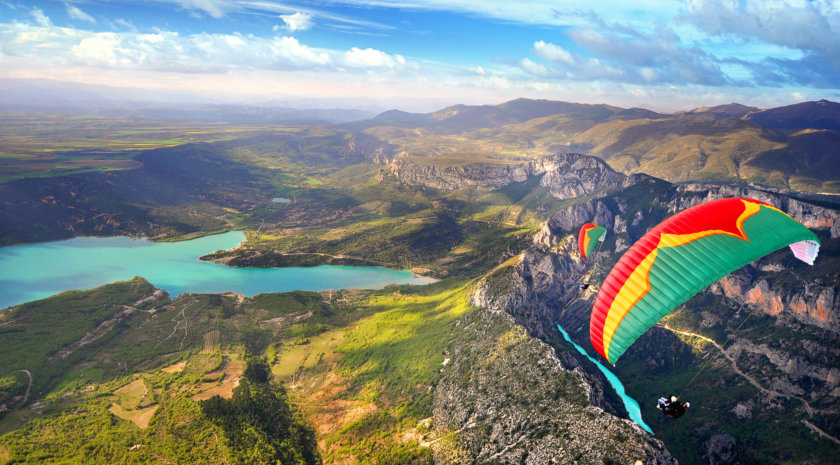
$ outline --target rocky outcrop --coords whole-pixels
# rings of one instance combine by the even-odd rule
[[[840,211],[819,206],[781,194],[754,188],[735,186],[724,186],[692,183],[688,184],[675,185],[676,190],[679,194],[670,205],[672,211],[676,212],[709,200],[731,197],[748,197],[766,202],[780,209],[809,228],[829,230],[831,238],[835,239],[840,237]]]
[[[485,463],[516,464],[591,464],[618,463],[677,464],[660,441],[645,432],[635,423],[609,414],[589,402],[591,388],[583,371],[560,360],[550,346],[530,336],[507,315],[480,310],[455,323],[461,329],[451,346],[450,363],[441,369],[443,374],[434,391],[434,439],[430,442],[437,464]]]
[[[530,163],[531,169],[535,174],[544,173],[541,185],[547,187],[552,196],[561,200],[578,197],[600,191],[613,190],[623,186],[627,177],[613,170],[602,160],[598,158],[574,153],[547,156]]]
[[[395,150],[390,144],[384,142],[373,136],[363,133],[355,133],[345,137],[346,147],[344,151],[348,155],[355,156],[380,164],[386,164],[393,159]]]
[[[568,199],[601,191],[602,192],[619,188],[627,184],[628,177],[611,169],[607,164],[598,158],[574,153],[549,155],[530,162],[464,163],[453,164],[448,162],[437,163],[434,157],[419,159],[396,158],[388,163],[392,174],[405,184],[449,190],[471,187],[483,189],[497,189],[512,183],[523,182],[532,176],[542,176],[539,184],[549,189],[550,194],[559,199]],[[631,184],[637,177],[631,177]]]
[[[493,164],[483,163],[450,165],[444,164],[436,164],[434,159],[426,159],[414,160],[402,158],[398,158],[388,164],[392,174],[405,184],[447,190],[452,190],[470,187],[474,187],[486,189],[495,189],[512,183],[525,181],[533,173],[528,163],[503,163]]]
[[[681,329],[716,339],[726,356],[713,347],[699,353],[680,336],[666,328],[652,327],[623,356],[632,362],[632,369],[617,368],[619,375],[638,375],[640,367],[651,374],[671,372],[673,366],[693,367],[682,375],[698,385],[702,383],[694,378],[706,363],[722,371],[726,383],[737,382],[741,373],[762,387],[757,393],[721,400],[731,419],[760,431],[768,415],[778,416],[782,410],[797,416],[807,415],[830,434],[840,433],[830,420],[838,413],[840,394],[840,278],[837,255],[838,211],[777,193],[749,188],[693,184],[676,186],[649,178],[637,178],[628,189],[613,192],[601,198],[580,201],[553,213],[534,238],[533,246],[523,252],[519,261],[504,272],[509,281],[504,287],[489,279],[480,283],[472,302],[510,316],[530,334],[555,347],[565,366],[573,366],[566,360],[573,358],[553,333],[553,324],[558,321],[581,346],[588,347],[589,314],[598,289],[580,291],[578,283],[585,281],[600,283],[623,251],[666,216],[711,199],[735,196],[755,198],[773,204],[816,231],[823,241],[823,250],[813,268],[800,263],[786,249],[773,253],[719,280],[686,304],[689,309],[679,321]],[[698,424],[698,436],[693,440],[694,460],[717,464],[749,462],[752,455],[736,446],[742,439]],[[577,254],[576,234],[581,224],[590,221],[609,226],[610,234],[600,254],[585,262]],[[622,412],[610,398],[611,389],[597,378],[594,368],[584,361],[578,368],[588,372],[591,386],[599,386],[604,392],[600,399],[590,397],[590,403],[601,403],[606,411]],[[786,427],[801,428],[799,420],[785,423]],[[719,408],[713,401],[706,408]]]
[[[708,461],[708,465],[736,465],[741,463],[738,452],[736,441],[732,436],[724,432],[720,432],[712,435],[704,444],[704,456]]]
[[[556,245],[568,232],[573,231],[588,222],[593,222],[600,225],[613,225],[616,221],[616,216],[601,202],[596,200],[592,201],[579,203],[558,212],[554,214],[548,219],[534,239],[534,243],[549,247]]]
[[[758,311],[774,316],[778,316],[783,313],[803,323],[819,327],[840,333],[840,293],[835,283],[818,282],[802,282],[801,286],[792,287],[783,283],[774,286],[770,283],[776,273],[784,273],[784,268],[777,264],[765,265],[774,272],[769,276],[752,266],[742,269],[722,278],[709,288],[709,292],[723,295],[742,305],[746,305]]]

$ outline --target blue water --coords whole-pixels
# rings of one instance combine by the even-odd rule
[[[426,284],[435,280],[416,276],[406,270],[400,271],[372,267],[324,266],[297,268],[240,268],[199,261],[198,257],[219,250],[234,248],[245,239],[244,233],[235,231],[181,242],[159,243],[126,237],[91,238],[85,237],[62,241],[4,247],[0,247],[0,308],[44,298],[66,290],[94,288],[111,282],[131,279],[135,276],[142,276],[157,287],[166,290],[173,296],[186,292],[209,293],[232,291],[249,296],[259,293],[350,288],[380,288],[390,284]]]
[[[625,389],[618,377],[609,370],[602,364],[593,358],[589,356],[587,352],[581,347],[571,340],[569,336],[561,326],[557,324],[558,329],[562,334],[566,341],[570,342],[580,353],[588,358],[604,375],[613,388],[622,400],[630,418],[649,433],[654,434],[648,425],[643,420],[639,405],[637,401],[626,394]]]

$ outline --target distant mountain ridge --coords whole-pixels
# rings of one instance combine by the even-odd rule
[[[819,129],[840,130],[840,103],[824,100],[806,102],[755,112],[745,118],[766,128],[789,131],[795,131],[805,129]]]
[[[702,181],[749,183],[770,187],[810,192],[840,192],[840,159],[835,155],[840,145],[840,104],[824,100],[763,109],[737,103],[699,108],[686,112],[664,114],[641,108],[626,109],[603,104],[595,105],[521,98],[497,105],[455,105],[430,113],[410,113],[394,110],[382,113],[372,119],[342,124],[336,128],[368,134],[387,145],[394,157],[421,160],[427,165],[442,163],[446,165],[470,164],[478,160],[520,161],[559,152],[581,152],[601,157],[615,169],[626,174],[647,173],[673,182]]]
[[[145,89],[107,86],[56,81],[45,79],[28,79],[0,78],[0,112],[7,111],[64,114],[77,114],[156,119],[168,119],[259,123],[304,124],[308,125],[333,124],[370,118],[374,114],[366,110],[338,108],[295,108],[278,102],[256,105],[252,104],[210,103],[205,99],[181,92],[162,92]]]
[[[582,104],[557,101],[520,98],[497,105],[455,105],[429,113],[410,113],[397,110],[390,110],[382,113],[369,120],[345,124],[344,127],[355,130],[362,130],[378,126],[392,126],[409,128],[430,127],[445,131],[465,131],[483,128],[491,128],[520,123],[538,118],[561,114],[578,119],[601,121],[627,110],[621,108],[603,104]]]
[[[740,118],[754,112],[763,111],[757,107],[748,106],[737,103],[728,104],[709,107],[702,107],[691,110],[692,113],[700,113],[704,112],[717,114],[723,116]]]

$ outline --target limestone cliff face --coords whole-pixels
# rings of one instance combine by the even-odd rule
[[[437,464],[488,463],[513,464],[601,464],[608,463],[678,464],[661,443],[629,420],[619,418],[590,403],[592,387],[572,357],[561,361],[550,346],[531,337],[506,314],[480,310],[455,323],[461,328],[449,354],[451,362],[442,368],[443,375],[434,392],[434,438],[431,444]]]
[[[711,287],[709,291],[726,296],[742,305],[746,305],[770,315],[778,316],[784,312],[786,317],[791,317],[803,323],[817,326],[840,334],[840,271],[825,265],[832,262],[831,249],[825,249],[825,245],[822,259],[818,258],[812,279],[801,279],[796,272],[781,263],[785,258],[786,250],[761,260],[720,280]],[[689,184],[676,186],[677,194],[669,204],[669,211],[676,212],[709,200],[737,196],[753,198],[764,201],[781,209],[814,231],[827,231],[831,239],[840,239],[840,211],[815,205],[780,194],[743,187]],[[792,281],[798,285],[791,286]]]
[[[840,297],[836,283],[832,285],[824,282],[805,282],[802,287],[786,288],[779,286],[771,287],[768,279],[760,276],[762,275],[751,266],[743,270],[737,271],[723,278],[709,288],[710,292],[723,295],[742,305],[747,305],[756,310],[776,317],[783,313],[803,323],[820,327],[836,332],[840,332]],[[777,273],[785,269],[772,268]]]
[[[743,373],[765,389],[740,400],[731,410],[735,422],[752,422],[760,429],[763,421],[785,410],[818,425],[836,437],[840,430],[831,420],[840,407],[840,267],[837,255],[839,211],[780,194],[747,188],[693,184],[677,186],[643,177],[623,184],[630,187],[596,199],[579,202],[553,213],[535,236],[533,246],[521,253],[521,260],[506,271],[510,281],[503,287],[489,277],[481,282],[472,300],[476,304],[510,316],[530,334],[560,349],[553,324],[558,321],[581,346],[589,347],[589,315],[600,283],[623,252],[645,232],[671,214],[707,200],[735,196],[757,198],[778,207],[817,232],[823,242],[823,251],[812,268],[796,260],[786,248],[767,256],[719,280],[686,304],[694,316],[683,322],[682,329],[715,337]],[[642,361],[652,374],[665,369],[672,356],[688,366],[698,355],[674,333],[655,326],[642,336],[624,356]],[[714,425],[701,427],[696,447],[697,459],[715,463],[736,463],[744,459],[739,437],[714,429]],[[577,253],[576,234],[580,225],[590,220],[607,226],[610,234],[601,253],[584,262]],[[600,386],[602,393],[589,399],[591,403],[621,414],[621,409],[610,396],[610,390],[588,363],[582,363],[591,386]],[[726,370],[731,362],[709,347],[701,356],[720,356],[719,369]],[[739,328],[729,320],[735,315],[739,324],[750,314],[747,326]],[[584,292],[578,286],[584,280],[595,284]],[[740,379],[736,372],[727,372],[726,379]],[[788,425],[792,428],[803,426],[798,419]]]
[[[403,183],[410,185],[428,187],[444,190],[451,190],[469,187],[475,187],[487,189],[495,189],[512,183],[525,181],[532,173],[528,164],[521,163],[501,164],[474,164],[452,165],[434,164],[434,160],[409,161],[399,158],[391,161],[388,165],[392,173]]]
[[[557,154],[541,158],[529,164],[534,174],[545,173],[540,184],[547,187],[552,195],[559,199],[568,199],[600,191],[606,191],[621,187],[627,177],[613,170],[601,159],[574,153]]]
[[[356,156],[362,159],[366,159],[374,163],[387,164],[394,156],[394,148],[390,144],[383,142],[377,138],[364,133],[355,133],[345,137],[346,148],[344,150],[346,154]]]
[[[676,189],[679,194],[670,205],[673,211],[679,211],[709,200],[730,197],[747,197],[767,202],[784,211],[807,227],[813,229],[829,230],[831,238],[840,238],[840,211],[819,206],[781,194],[753,188],[734,186],[722,186],[692,183],[677,185]]]
[[[559,199],[568,199],[600,191],[605,191],[618,188],[625,184],[628,177],[613,170],[600,159],[574,153],[549,155],[530,162],[496,163],[492,164],[484,163],[450,165],[436,163],[434,158],[415,160],[396,158],[388,163],[392,173],[402,182],[411,185],[429,187],[445,190],[451,190],[469,187],[484,189],[496,189],[512,183],[525,181],[531,176],[543,175],[540,184],[548,189],[553,196]]]
[[[578,287],[579,277],[586,269],[586,264],[578,259],[562,260],[559,256],[578,257],[570,252],[578,246],[570,237],[556,245],[557,255],[534,249],[525,250],[517,264],[496,271],[480,280],[472,296],[472,303],[490,313],[512,317],[515,322],[525,328],[531,336],[547,341],[557,340],[560,336],[554,324],[561,321],[559,315],[565,312],[586,314],[585,302],[578,301],[580,291]],[[590,404],[614,415],[626,415],[623,405],[600,372],[583,370],[581,374],[590,388],[588,394]],[[580,364],[571,353],[561,352],[565,364],[579,368]],[[570,302],[569,306],[563,306],[565,302]]]

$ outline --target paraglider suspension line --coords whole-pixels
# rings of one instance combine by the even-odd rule
[[[709,356],[709,358],[704,364],[701,368],[689,381],[682,390],[687,389],[691,384],[709,364],[713,358]],[[730,338],[742,328],[747,321],[752,315],[751,311],[746,318],[742,322],[729,336]],[[672,366],[672,389],[673,387],[673,364]],[[680,395],[677,396],[679,399]]]
[[[674,390],[674,377],[675,359],[675,355],[676,354],[672,353],[672,357],[671,374],[671,382],[672,386],[671,391],[673,394]]]
[[[592,255],[592,259],[594,259],[602,246],[604,242],[603,240],[599,240],[595,250],[593,251]]]

